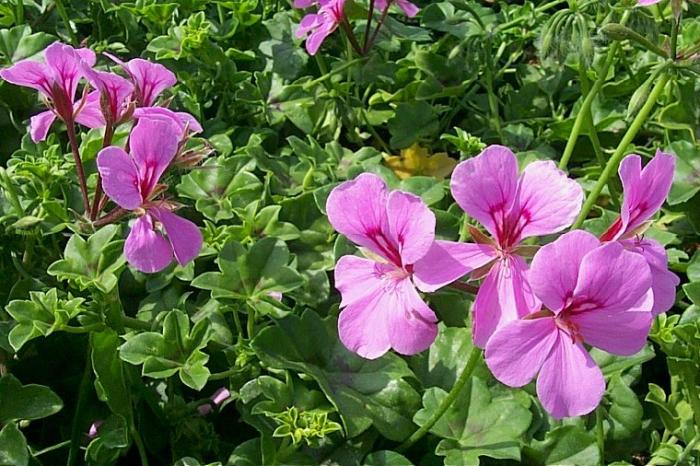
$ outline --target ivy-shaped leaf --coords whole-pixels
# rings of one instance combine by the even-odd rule
[[[32,384],[26,385],[22,385],[20,381],[9,373],[0,379],[0,423],[5,423],[16,420],[31,420],[45,418],[61,410],[63,406],[62,400],[49,388],[45,386]]]

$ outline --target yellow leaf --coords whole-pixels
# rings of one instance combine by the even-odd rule
[[[401,150],[400,155],[396,156],[388,155],[384,156],[385,163],[400,179],[404,179],[414,176],[431,176],[442,180],[450,174],[457,164],[457,161],[449,157],[447,153],[437,153],[430,156],[427,150],[416,143],[408,148]]]

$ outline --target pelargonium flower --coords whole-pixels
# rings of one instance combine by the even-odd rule
[[[203,131],[202,127],[195,117],[188,113],[184,112],[176,112],[164,107],[142,107],[134,110],[134,117],[137,119],[154,119],[168,122],[174,125],[182,136],[184,138]]]
[[[128,109],[134,89],[134,86],[127,80],[120,76],[113,73],[95,70],[83,63],[81,65],[83,69],[83,73],[86,78],[95,89],[95,90],[88,95],[88,101],[84,107],[90,111],[99,113],[101,117],[99,127],[106,125],[108,119],[110,124],[117,125],[123,123],[126,118],[130,116]],[[88,124],[87,127],[95,127]]]
[[[660,2],[662,0],[638,0],[638,5],[643,6],[649,6]]]
[[[555,418],[583,415],[592,411],[599,403],[605,390],[605,382],[601,371],[585,349],[584,343],[617,355],[631,355],[640,351],[645,344],[652,320],[651,272],[642,256],[628,251],[618,242],[602,243],[592,234],[578,230],[563,235],[555,241],[541,248],[534,257],[529,273],[530,283],[536,295],[543,304],[544,308],[521,319],[510,322],[495,332],[486,346],[486,363],[498,380],[511,387],[520,387],[529,383],[537,374],[537,394],[545,409]]]
[[[293,5],[294,8],[305,9],[317,4],[319,0],[294,0]]]
[[[315,55],[319,49],[323,41],[336,30],[338,26],[345,18],[344,14],[345,0],[318,0],[319,8],[317,13],[307,14],[301,21],[295,35],[298,39],[306,37],[306,49],[310,55]],[[303,5],[307,2],[301,2]]]
[[[97,156],[97,164],[105,193],[122,208],[133,211],[139,216],[132,226],[124,246],[124,254],[129,263],[141,272],[152,273],[165,269],[174,259],[181,265],[185,265],[199,254],[203,242],[201,233],[195,224],[172,213],[172,204],[154,198],[162,189],[159,180],[174,158],[178,149],[180,137],[170,122],[141,118],[130,134],[130,155],[119,147],[113,146],[102,149]]]
[[[520,252],[522,239],[557,233],[571,224],[579,212],[583,199],[582,189],[575,181],[570,179],[550,161],[537,161],[528,165],[519,177],[516,157],[507,147],[491,145],[476,157],[460,163],[453,172],[451,186],[453,196],[463,210],[482,224],[493,237],[489,238],[473,229],[476,244],[469,244],[474,254],[466,255],[468,268],[488,272],[478,292],[473,305],[473,340],[477,346],[483,348],[494,331],[506,323],[522,317],[538,307],[539,303],[532,292],[526,276],[527,264]]]
[[[362,174],[353,180],[342,183],[330,193],[326,206],[327,214],[330,222],[336,230],[360,247],[368,258],[349,255],[341,257],[335,267],[335,285],[342,295],[341,312],[338,323],[340,339],[347,348],[368,359],[377,358],[392,348],[402,354],[412,354],[425,350],[433,341],[437,333],[436,316],[421,298],[417,291],[432,292],[469,272],[460,254],[472,251],[462,243],[435,240],[435,216],[418,196],[400,191],[389,192],[383,180],[374,174]]]
[[[641,233],[647,228],[649,219],[659,211],[667,197],[672,185],[675,166],[675,159],[673,155],[657,151],[654,158],[642,169],[640,156],[633,154],[624,158],[619,167],[619,175],[622,181],[624,194],[620,217],[601,236],[601,241],[619,241],[628,249],[644,256],[651,270],[654,301],[652,312],[656,315],[670,309],[675,301],[675,290],[680,281],[678,277],[668,270],[668,261],[666,252],[663,246],[655,240],[642,237]]]
[[[113,55],[106,53],[104,54],[120,65],[130,77],[131,80],[135,87],[134,99],[138,107],[148,107],[153,106],[159,95],[165,90],[175,85],[177,81],[175,75],[163,65],[138,58],[125,62]]]
[[[396,0],[397,6],[404,12],[406,16],[411,17],[415,17],[419,11],[419,8],[414,4],[407,0]],[[381,11],[387,9],[394,0],[375,0],[375,8]]]
[[[68,45],[56,41],[44,50],[44,63],[28,59],[20,61],[8,68],[0,70],[0,77],[10,83],[35,89],[47,100],[47,104],[51,110],[37,114],[30,119],[30,134],[34,143],[45,139],[49,129],[57,116],[69,125],[75,122],[85,124],[94,122],[95,115],[87,112],[82,112],[85,102],[81,101],[75,102],[75,96],[79,82],[83,75],[82,61],[89,67],[93,66],[95,62],[95,53],[86,48],[76,49]]]

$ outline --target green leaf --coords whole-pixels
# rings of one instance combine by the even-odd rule
[[[611,378],[607,390],[607,395],[610,400],[610,405],[607,411],[610,428],[608,435],[612,440],[623,440],[635,437],[641,430],[643,410],[641,404],[633,390],[623,382],[619,375]]]
[[[677,156],[676,161],[676,169],[674,177],[674,181],[668,197],[668,204],[673,205],[679,204],[689,200],[700,191],[700,148],[695,144],[688,141],[680,140],[672,143],[668,146],[667,151],[673,153]]]
[[[127,419],[132,419],[132,403],[122,361],[119,357],[119,346],[121,342],[117,334],[111,328],[100,332],[91,332],[91,355],[92,367],[95,374],[94,384],[98,397],[107,404],[112,412]]]
[[[405,439],[415,429],[409,417],[418,406],[419,396],[405,379],[412,374],[405,362],[394,354],[389,353],[376,360],[366,360],[348,351],[337,338],[337,320],[331,317],[322,320],[315,312],[308,311],[301,316],[290,316],[261,331],[251,344],[262,363],[273,369],[286,369],[309,375],[318,383],[321,389],[339,412],[348,437],[356,437],[371,426],[375,427],[386,437],[396,441]]]
[[[367,455],[362,463],[365,466],[403,466],[412,465],[411,461],[402,455],[393,451],[387,450],[382,450]]]
[[[67,280],[75,284],[81,289],[96,288],[104,293],[110,292],[117,285],[117,273],[125,262],[122,252],[123,240],[112,240],[121,228],[117,225],[107,225],[85,240],[76,233],[69,239],[64,252],[64,259],[55,262],[49,266],[48,273],[56,277],[60,280]]]
[[[599,462],[599,453],[594,434],[584,431],[580,426],[566,425],[552,429],[546,433],[544,440],[540,441],[534,440],[529,446],[524,448],[523,454],[531,463],[547,465],[558,465],[597,466]]]
[[[520,460],[520,439],[530,425],[532,418],[531,412],[511,396],[493,398],[485,383],[477,377],[473,377],[464,388],[458,399],[433,426],[430,432],[444,439],[436,447],[436,455],[445,456],[445,465],[478,465],[480,456],[487,456],[492,458]],[[414,421],[419,425],[424,425],[448,394],[438,387],[427,389],[423,396],[423,408],[415,414]]]
[[[25,437],[17,427],[15,423],[9,423],[4,426],[0,432],[0,463],[4,466],[28,466],[29,454]]]
[[[433,107],[427,103],[422,101],[401,103],[397,107],[394,116],[388,121],[388,128],[391,135],[390,145],[394,149],[401,149],[409,146],[421,138],[433,135],[438,129],[438,121],[433,112]]]
[[[24,385],[11,374],[7,374],[0,379],[0,423],[4,423],[15,420],[31,420],[44,418],[56,413],[62,409],[63,403],[59,397],[48,387],[34,384]]]
[[[606,377],[622,372],[628,369],[639,365],[654,358],[655,354],[653,347],[648,343],[642,350],[634,355],[628,356],[616,356],[595,348],[591,349],[590,354],[602,371]]]
[[[31,28],[27,25],[19,25],[9,29],[4,29],[0,30],[0,54],[2,54],[3,63],[7,65],[13,64],[24,59],[33,57],[41,52],[52,42],[57,38],[42,32],[31,34]]]

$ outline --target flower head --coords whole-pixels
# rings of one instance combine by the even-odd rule
[[[524,316],[539,306],[526,277],[527,265],[520,252],[519,246],[523,238],[552,234],[560,231],[572,223],[578,214],[583,198],[583,191],[576,182],[570,179],[550,161],[539,161],[529,164],[519,176],[516,156],[507,147],[491,145],[476,157],[460,163],[453,172],[451,186],[453,197],[466,213],[481,223],[492,236],[492,239],[474,230],[477,243],[469,245],[474,254],[462,256],[467,267],[487,272],[473,305],[473,338],[476,345],[483,348],[495,330],[506,323]]]
[[[153,105],[160,94],[165,90],[175,85],[177,81],[175,75],[163,65],[138,58],[125,62],[115,56],[106,53],[105,55],[120,65],[129,76],[135,87],[135,100],[138,107],[149,107]]]
[[[618,241],[629,250],[642,255],[646,260],[651,270],[654,299],[653,313],[658,314],[666,311],[672,307],[675,301],[675,290],[681,280],[667,268],[667,253],[663,246],[654,240],[640,236],[647,227],[649,219],[658,212],[666,199],[671,188],[675,167],[675,159],[673,155],[657,151],[655,157],[642,169],[640,156],[633,154],[626,157],[620,164],[619,173],[623,185],[624,195],[620,216],[601,236],[601,241]]]
[[[92,69],[84,63],[80,65],[83,69],[83,74],[93,87],[95,91],[88,95],[88,100],[85,106],[89,112],[99,112],[101,119],[99,127],[105,126],[108,121],[113,125],[117,125],[130,116],[128,108],[130,103],[134,87],[129,81],[116,74]],[[86,126],[93,127],[89,121]],[[93,106],[97,106],[97,109],[92,109]]]
[[[408,17],[415,17],[419,11],[419,8],[414,4],[407,0],[396,0],[397,5],[404,13]],[[375,0],[375,6],[378,10],[382,11],[388,8],[394,0]]]
[[[310,55],[315,55],[326,38],[335,31],[340,23],[345,20],[345,0],[319,0],[319,8],[317,13],[305,15],[302,19],[296,32],[296,38],[302,38],[306,37],[306,49]],[[307,2],[301,2],[301,4],[307,4]]]
[[[605,389],[605,383],[602,373],[584,347],[584,343],[617,355],[631,355],[641,350],[645,343],[652,319],[651,273],[643,257],[627,250],[617,242],[601,244],[596,237],[586,232],[578,230],[566,234],[540,249],[535,256],[529,273],[530,283],[537,297],[544,306],[542,310],[506,324],[495,332],[486,346],[486,362],[496,378],[504,384],[514,387],[524,386],[538,374],[537,393],[545,409],[555,418],[583,415],[592,411],[600,401]]]
[[[334,228],[364,250],[369,258],[347,255],[338,260],[335,271],[335,285],[342,297],[339,324],[340,339],[346,347],[363,357],[371,359],[377,358],[392,348],[402,354],[414,354],[428,348],[437,334],[436,316],[420,297],[418,291],[430,292],[454,281],[470,270],[454,257],[462,254],[464,244],[435,240],[435,216],[417,196],[399,191],[389,192],[381,178],[372,174],[362,174],[354,180],[343,183],[331,192],[326,207],[329,219]]]
[[[160,178],[171,163],[178,150],[180,137],[170,122],[144,118],[140,120],[130,135],[130,155],[119,147],[111,146],[101,150],[97,158],[98,169],[101,175],[105,193],[122,208],[137,212],[139,216],[133,225],[124,246],[124,252],[128,262],[140,271],[151,273],[159,271],[166,267],[175,259],[182,266],[197,257],[202,245],[202,236],[195,224],[172,213],[173,206],[165,201],[155,200],[156,195],[163,190],[159,185]]]

